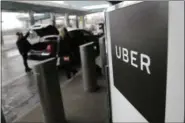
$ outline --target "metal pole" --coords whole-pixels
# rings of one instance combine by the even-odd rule
[[[102,70],[103,75],[105,75],[105,69],[106,61],[106,57],[105,44],[105,37],[104,36],[99,39],[99,43],[100,49],[99,47],[100,51],[100,56],[101,60]]]
[[[56,59],[50,59],[34,67],[34,74],[36,74],[38,89],[40,97],[40,101],[42,106],[44,117],[45,123],[66,123],[64,111],[63,104],[62,100],[60,87],[58,75],[56,65]]]
[[[91,42],[80,46],[81,63],[82,69],[83,85],[85,91],[93,92],[94,91],[97,89],[97,77],[96,70],[95,57],[94,44],[95,43]]]

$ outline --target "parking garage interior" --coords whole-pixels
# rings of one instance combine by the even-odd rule
[[[184,2],[180,1],[176,2],[167,1],[165,2],[155,1],[151,2],[143,1],[41,1],[1,1],[1,18],[1,95],[1,122],[6,123],[31,123],[29,122],[57,123],[61,122],[68,123],[106,123],[129,122],[184,122],[184,37]],[[65,48],[65,46],[60,46],[60,40],[64,28],[66,28],[72,42],[71,49],[74,65],[77,72],[72,74],[69,78],[66,75],[65,64],[63,68],[59,50]],[[16,44],[17,39],[16,32],[22,32],[24,36],[29,31],[31,33],[27,39],[34,48],[28,52],[28,62],[31,72],[25,72],[22,57]],[[52,35],[56,43],[56,54],[49,54],[52,44],[42,43],[53,40]],[[57,33],[50,30],[57,29]],[[40,47],[45,47],[39,51]]]
[[[13,2],[12,0],[12,4],[16,6],[16,12],[13,11],[14,7],[7,7],[9,3],[4,1],[3,6],[4,10],[2,13],[2,43],[2,107],[3,113],[7,122],[44,122],[42,106],[41,106],[37,84],[35,77],[34,72],[30,73],[24,73],[24,67],[22,63],[22,59],[16,46],[16,40],[17,38],[15,34],[17,31],[21,31],[25,34],[27,30],[31,28],[32,25],[36,26],[41,25],[51,25],[56,26],[58,30],[63,27],[67,27],[68,31],[73,30],[83,29],[87,30],[91,32],[95,35],[102,33],[102,29],[99,29],[99,23],[104,23],[104,17],[103,10],[111,4],[105,1],[95,2],[87,2],[83,1],[77,2],[75,1],[71,2],[64,1],[66,2],[51,2],[52,6],[48,6],[54,9],[47,12],[47,10],[43,11],[42,9],[47,7],[49,2],[43,2],[43,6],[37,6],[37,3],[31,5],[36,8],[31,12],[31,7],[28,12],[26,8],[18,7],[20,6],[29,5],[29,3]],[[107,86],[104,75],[98,77],[97,82],[100,88],[97,92],[91,93],[85,92],[83,89],[82,76],[82,72],[80,67],[78,67],[78,72],[72,79],[67,79],[63,70],[60,70],[58,74],[62,97],[63,102],[60,104],[63,105],[66,118],[69,122],[77,122],[81,123],[92,122],[105,122],[109,119],[105,118],[108,116],[107,109]],[[33,31],[28,38],[29,41],[32,45],[38,42],[40,37]],[[31,68],[33,68],[41,62],[41,61],[31,59],[28,62]],[[101,65],[100,57],[97,57],[96,60],[97,65]],[[10,24],[9,18],[15,19],[15,24]],[[96,9],[92,9],[98,4],[102,4],[102,9],[101,6]],[[90,10],[82,8],[93,7]],[[57,4],[61,5],[62,7],[57,6]]]

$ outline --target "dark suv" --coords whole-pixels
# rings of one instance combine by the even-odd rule
[[[40,38],[39,42],[34,44],[32,50],[28,53],[29,59],[36,60],[44,60],[52,57],[61,56],[59,55],[60,47],[60,41],[63,41],[61,40],[60,39],[59,32],[57,28],[51,25],[47,26],[34,26],[31,31],[35,31]],[[74,54],[77,63],[80,63],[80,57],[79,46],[86,43],[94,41],[95,46],[96,55],[99,55],[99,46],[98,41],[99,36],[96,36],[94,35],[90,32],[83,29],[68,29],[68,32],[71,39],[71,49]]]
[[[28,58],[34,60],[44,60],[52,57],[56,57],[58,53],[59,49],[59,45],[60,39],[58,30],[53,26],[51,25],[46,26],[36,25],[31,28],[32,31],[36,32],[36,33],[40,38],[38,42],[38,43],[33,44],[32,46],[32,50],[30,50],[28,54]]]

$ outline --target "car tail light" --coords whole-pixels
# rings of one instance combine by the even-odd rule
[[[52,46],[51,45],[47,45],[47,46],[46,50],[51,53],[52,51]]]

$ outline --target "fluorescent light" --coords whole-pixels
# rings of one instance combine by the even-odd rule
[[[58,19],[64,19],[64,16],[60,16],[58,17],[56,18]]]
[[[88,10],[91,9],[98,9],[105,8],[109,7],[109,4],[102,4],[100,5],[85,6],[81,8],[88,9]]]
[[[47,1],[50,2],[61,4],[64,4],[64,1]]]
[[[69,18],[72,19],[77,17],[74,15],[70,15]]]

